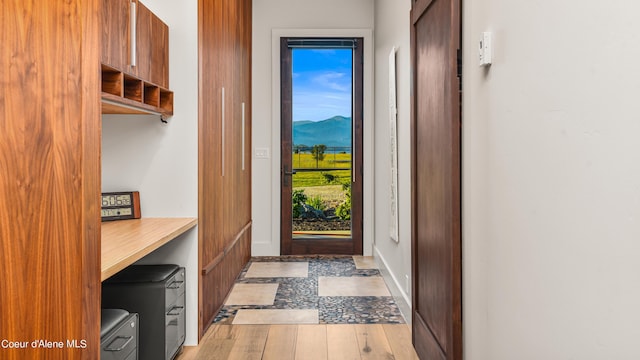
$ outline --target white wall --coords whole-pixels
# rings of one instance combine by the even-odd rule
[[[142,217],[198,217],[198,192],[197,133],[198,129],[197,36],[197,0],[176,2],[169,0],[145,0],[144,4],[167,24],[170,30],[170,87],[174,92],[174,116],[168,120],[168,124],[162,124],[157,116],[127,116],[103,115],[102,164],[102,191],[140,190]],[[198,267],[198,247],[197,230],[193,229],[145,258],[139,263],[176,263],[186,267],[187,327],[186,345],[197,345]]]
[[[409,14],[412,3],[408,0],[375,0],[375,162],[375,234],[374,255],[382,267],[387,283],[395,283],[397,289],[394,295],[404,307],[405,315],[410,315],[407,311],[411,303],[411,204],[410,99],[410,53]],[[390,216],[389,204],[390,192],[390,141],[389,118],[389,55],[392,47],[396,47],[396,94],[398,113],[397,119],[398,149],[398,191],[399,243],[392,241],[389,236]]]
[[[464,2],[464,76],[463,163],[464,353],[467,360],[554,359],[639,359],[640,317],[640,168],[640,73],[637,68],[640,51],[640,2],[620,0],[605,2],[563,1],[484,0]],[[483,30],[494,31],[494,64],[487,72],[477,66],[477,40]]]
[[[267,255],[280,255],[280,228],[279,223],[280,201],[279,197],[280,151],[279,85],[272,80],[274,65],[272,58],[272,35],[274,31],[298,33],[304,29],[318,29],[328,31],[332,29],[373,29],[373,2],[369,0],[336,0],[324,1],[302,0],[253,0],[252,105],[252,134],[253,148],[268,148],[271,155],[269,159],[253,159],[253,199],[252,254],[256,256]],[[365,253],[371,254],[373,209],[372,195],[367,198],[366,194],[373,194],[373,173],[372,152],[365,153],[365,179],[365,238],[364,249]],[[371,82],[372,65],[373,59],[367,64],[365,53],[365,93],[365,118],[365,149],[373,144],[372,114],[366,110],[372,106],[372,83],[367,90],[367,82]]]

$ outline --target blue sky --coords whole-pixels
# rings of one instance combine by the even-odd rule
[[[314,121],[324,120],[337,115],[350,117],[352,102],[351,98],[352,76],[352,49],[294,49],[292,54],[293,64],[293,121],[309,120]]]

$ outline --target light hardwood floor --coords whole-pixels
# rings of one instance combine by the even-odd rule
[[[359,324],[357,325],[212,325],[197,347],[186,347],[182,354],[178,356],[177,360],[239,359],[243,360],[260,359],[275,359],[279,360],[296,359],[304,360],[353,359],[418,359],[411,343],[410,328],[405,324]]]

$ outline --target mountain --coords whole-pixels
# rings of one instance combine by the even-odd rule
[[[323,144],[329,147],[351,147],[351,131],[352,127],[351,118],[340,116],[335,116],[325,120],[315,122],[311,121],[299,121],[293,122],[293,141],[294,145],[304,145],[311,146],[319,144]]]

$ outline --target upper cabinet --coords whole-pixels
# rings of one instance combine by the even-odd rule
[[[134,73],[142,79],[165,88],[169,88],[169,30],[166,24],[141,3],[139,3],[137,17],[137,27],[136,31],[137,35],[137,50],[136,48],[137,61]]]
[[[102,68],[102,86],[103,114],[115,114],[158,113],[164,118],[173,115],[173,94],[169,89],[169,27],[138,0],[102,0],[103,11],[102,50],[101,56]]]
[[[135,12],[133,3],[129,0],[102,0],[103,14],[102,44],[101,63],[128,73],[132,73],[131,62],[131,20],[132,12]]]

